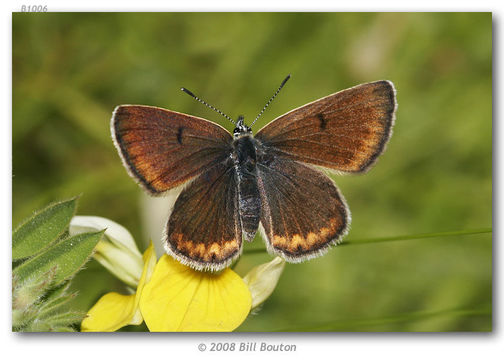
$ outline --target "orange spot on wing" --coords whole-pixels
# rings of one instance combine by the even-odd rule
[[[273,235],[272,246],[277,249],[292,254],[303,255],[301,254],[317,250],[336,238],[341,231],[340,229],[341,223],[336,219],[331,219],[328,227],[324,227],[309,233],[305,236],[298,234],[294,234],[285,236]]]
[[[240,247],[240,243],[237,239],[227,240],[221,240],[218,242],[214,242],[206,244],[201,242],[197,243],[186,239],[183,234],[177,233],[171,235],[170,242],[175,245],[176,251],[194,260],[202,262],[222,262],[236,254]]]

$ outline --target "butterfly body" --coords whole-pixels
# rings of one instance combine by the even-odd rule
[[[257,142],[250,133],[240,133],[237,137],[236,133],[233,143],[233,150],[232,157],[234,161],[234,166],[238,196],[238,209],[241,222],[242,230],[245,239],[249,241],[252,240],[259,226],[261,204],[259,191],[257,181]]]
[[[112,137],[126,168],[131,176],[151,195],[160,195],[182,184],[186,185],[175,202],[164,233],[164,241],[167,252],[181,262],[199,270],[220,270],[230,265],[241,253],[244,240],[252,240],[258,229],[261,230],[268,251],[290,262],[299,262],[322,255],[333,245],[339,243],[349,230],[351,218],[346,201],[332,180],[317,167],[321,167],[341,173],[361,173],[367,171],[376,161],[390,138],[397,106],[394,85],[388,81],[378,81],[361,85],[335,93],[293,110],[277,118],[258,131],[254,137],[240,116],[232,134],[219,125],[201,118],[151,106],[133,105],[122,105],[115,108],[111,123]]]

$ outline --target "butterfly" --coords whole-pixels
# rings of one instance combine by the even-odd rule
[[[287,82],[289,74],[249,128],[241,115],[236,122],[186,89],[182,90],[227,118],[236,125],[232,134],[217,124],[201,118],[157,107],[137,105],[120,105],[115,108],[111,121],[112,139],[128,172],[150,195],[160,195],[179,186],[184,187],[175,202],[163,235],[166,251],[180,262],[198,270],[218,271],[230,265],[241,254],[244,240],[251,241],[259,228],[263,236],[268,252],[294,263],[322,255],[333,245],[339,243],[348,231],[351,220],[350,211],[343,196],[334,183],[319,167],[342,173],[363,173],[375,163],[391,136],[397,107],[395,86],[389,81],[379,81],[359,85],[322,98],[295,109],[273,120],[253,135],[251,127]]]

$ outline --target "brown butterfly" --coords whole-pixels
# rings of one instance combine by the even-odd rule
[[[394,85],[389,81],[379,81],[356,86],[325,97],[286,113],[259,130],[255,137],[240,115],[237,122],[185,89],[181,89],[236,124],[233,135],[217,124],[201,118],[151,106],[131,105],[119,105],[114,111],[111,122],[112,137],[125,166],[132,177],[150,194],[159,195],[180,185],[186,184],[175,203],[164,234],[166,251],[181,262],[196,269],[218,271],[228,266],[242,253],[243,239],[251,241],[260,227],[269,252],[279,256],[290,262],[299,262],[324,254],[331,245],[339,243],[348,230],[351,221],[350,212],[343,197],[331,179],[315,166],[319,166],[342,173],[360,173],[369,169],[383,151],[391,135],[397,105]],[[258,119],[290,77],[288,76],[251,125]]]

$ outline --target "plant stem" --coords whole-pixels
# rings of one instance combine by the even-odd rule
[[[407,235],[386,237],[382,237],[363,239],[353,239],[344,242],[338,245],[339,246],[360,245],[364,244],[377,243],[390,242],[412,240],[431,238],[446,237],[481,234],[492,233],[492,228],[482,228],[480,229],[460,230],[456,231],[438,232],[418,234]],[[267,249],[261,248],[259,249],[248,249],[244,250],[243,254],[257,254],[266,252]]]

